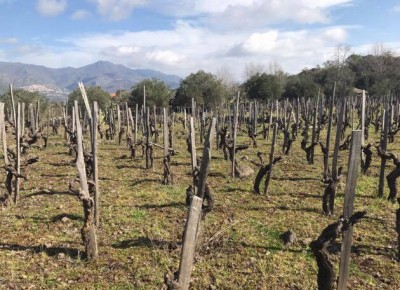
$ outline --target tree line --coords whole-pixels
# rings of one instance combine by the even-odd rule
[[[143,101],[143,94],[146,92],[147,106],[166,107],[170,106],[177,107],[190,106],[193,97],[197,104],[207,109],[215,108],[224,103],[233,99],[239,89],[245,98],[262,101],[275,99],[303,97],[308,98],[314,98],[319,94],[332,95],[332,84],[336,82],[336,93],[340,96],[346,96],[354,93],[354,88],[367,91],[370,96],[377,96],[398,95],[400,91],[400,57],[378,45],[373,48],[371,54],[366,55],[350,54],[347,47],[339,46],[332,59],[314,68],[304,69],[299,73],[294,75],[287,74],[279,65],[275,64],[268,72],[261,66],[253,65],[246,68],[246,79],[242,84],[226,80],[227,76],[223,74],[217,75],[200,70],[191,74],[182,80],[179,87],[174,90],[164,82],[156,78],[146,79],[132,86],[130,90],[118,90],[114,98],[110,98],[110,94],[99,87],[87,87],[87,94],[90,102],[97,101],[100,109],[105,109],[113,102],[127,102],[131,107],[134,103],[141,105]],[[48,101],[46,97],[19,89],[15,91],[16,102],[30,102],[40,99],[42,104],[46,105]],[[78,88],[68,95],[68,103],[72,105],[75,99],[81,102],[80,93]],[[2,101],[9,101],[9,92],[0,97]]]

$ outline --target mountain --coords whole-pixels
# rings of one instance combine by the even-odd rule
[[[99,61],[95,63],[78,68],[70,68],[72,67],[54,69],[43,66],[18,63],[0,62],[0,93],[4,93],[7,89],[9,83],[12,83],[14,88],[22,88],[43,93],[53,99],[65,99],[69,92],[76,88],[79,81],[83,82],[85,86],[100,86],[105,90],[112,93],[119,89],[130,89],[131,86],[147,78],[157,78],[164,81],[173,88],[178,87],[181,79],[178,76],[165,74],[161,72],[149,69],[131,69],[123,65],[119,65],[106,61]]]

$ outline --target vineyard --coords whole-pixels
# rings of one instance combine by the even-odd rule
[[[0,107],[4,168],[0,217],[0,289],[186,289],[184,278],[192,289],[317,289],[353,289],[400,289],[399,251],[400,213],[396,197],[396,170],[400,163],[395,155],[400,149],[397,133],[400,123],[400,102],[396,99],[388,99],[384,102],[360,95],[350,98],[323,97],[266,103],[247,102],[239,97],[213,112],[204,110],[193,102],[192,107],[171,109],[155,108],[128,108],[127,104],[115,105],[105,111],[99,111],[86,100],[86,106],[70,108],[53,106],[40,115],[37,104],[13,104],[14,108]]]

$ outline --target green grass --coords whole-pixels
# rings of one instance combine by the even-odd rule
[[[21,199],[17,207],[3,208],[0,212],[0,288],[89,289],[163,289],[164,275],[178,270],[183,228],[187,213],[185,204],[186,188],[191,183],[189,158],[181,125],[176,124],[176,148],[179,154],[172,157],[174,185],[162,186],[162,150],[155,149],[154,170],[144,170],[145,161],[139,157],[131,161],[125,143],[118,146],[116,141],[101,140],[99,155],[100,160],[101,222],[98,232],[99,258],[88,263],[78,255],[84,250],[80,235],[82,207],[78,198],[64,193],[68,190],[68,182],[76,178],[76,170],[66,146],[54,145],[63,141],[62,136],[51,136],[48,148],[42,151],[32,150],[31,155],[40,155],[41,161],[27,169],[29,180],[21,184]],[[321,214],[321,200],[324,187],[322,181],[322,155],[317,147],[314,165],[308,165],[298,139],[293,145],[292,153],[275,166],[268,196],[252,194],[253,177],[242,180],[230,177],[230,163],[224,160],[222,152],[213,147],[209,183],[215,195],[215,208],[201,223],[201,230],[192,277],[192,289],[316,289],[317,266],[308,246],[309,242],[318,237],[323,228],[337,219],[343,209],[344,179],[337,194],[335,217],[326,217]],[[375,154],[369,176],[359,176],[354,210],[368,210],[368,218],[355,226],[353,242],[357,251],[351,255],[349,286],[353,289],[400,289],[400,269],[395,259],[396,251],[395,212],[398,207],[383,199],[376,199],[379,169],[379,161]],[[257,151],[269,153],[271,141],[258,137],[258,148],[250,148],[237,154],[239,159],[244,155],[255,160]],[[278,236],[289,228],[296,232],[298,241],[295,245],[285,248]],[[341,151],[338,162],[347,167],[348,151]],[[244,132],[239,134],[239,143],[250,143]],[[60,194],[37,194],[44,189],[50,189]],[[339,254],[333,254],[332,259],[337,271]],[[397,141],[388,147],[396,152],[400,149]],[[276,153],[280,154],[282,141],[280,137]],[[71,217],[67,222],[62,222],[60,216]],[[394,166],[390,162],[386,173]],[[377,136],[372,134],[371,139],[375,141]]]

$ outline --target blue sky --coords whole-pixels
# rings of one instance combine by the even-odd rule
[[[183,76],[201,69],[211,72],[230,75],[235,79],[243,79],[245,67],[256,66],[268,71],[278,63],[286,72],[295,73],[306,67],[312,67],[333,57],[334,48],[341,44],[349,45],[352,52],[366,54],[370,52],[373,45],[378,43],[400,55],[400,0],[224,0],[83,0],[79,1],[65,0],[0,0],[0,61],[20,62],[55,67],[78,67],[100,60],[106,60],[136,68],[149,68]]]

